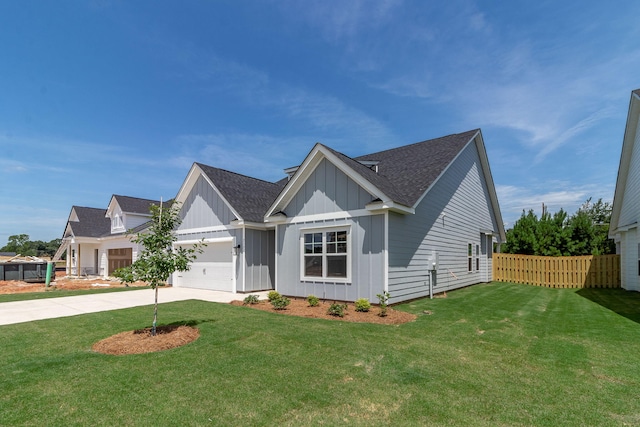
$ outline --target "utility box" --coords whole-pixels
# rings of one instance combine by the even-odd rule
[[[427,270],[432,271],[438,270],[438,265],[439,263],[438,258],[438,254],[434,249],[427,258]]]

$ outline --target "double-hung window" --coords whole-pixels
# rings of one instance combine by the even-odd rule
[[[348,229],[333,229],[329,230],[314,230],[304,231],[302,235],[302,253],[303,259],[301,275],[303,280],[316,280],[321,279],[328,280],[345,281],[350,279],[349,258],[350,246]]]

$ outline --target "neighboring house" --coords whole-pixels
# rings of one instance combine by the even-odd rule
[[[640,291],[640,232],[638,228],[640,217],[640,125],[639,121],[640,113],[640,89],[632,92],[624,136],[615,192],[609,232],[609,237],[616,241],[616,252],[620,254],[621,272],[621,284],[624,289]]]
[[[473,130],[355,158],[351,158],[321,144],[316,144],[300,166],[285,170],[289,177],[277,183],[270,183],[197,163],[193,165],[176,198],[182,205],[177,245],[188,246],[203,240],[207,245],[187,273],[174,273],[173,286],[194,287],[239,292],[275,289],[285,295],[303,297],[313,294],[321,298],[350,301],[363,297],[376,302],[376,295],[388,290],[392,303],[427,296],[431,285],[435,293],[491,280],[493,244],[505,242],[505,233],[481,131]]]
[[[97,275],[106,277],[111,275],[117,269],[131,264],[136,258],[140,246],[131,242],[127,231],[137,232],[144,229],[151,218],[150,204],[160,205],[159,201],[150,200],[118,195],[113,195],[108,205],[107,209],[73,206],[71,210],[63,236],[62,243],[53,260],[59,259],[62,254],[67,250],[66,265],[66,271],[68,275]]]

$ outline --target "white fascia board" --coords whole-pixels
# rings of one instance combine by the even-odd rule
[[[269,228],[273,228],[274,226],[263,223],[262,223],[241,220],[239,221],[232,221],[232,222],[237,228],[241,228],[245,229],[245,228],[261,230],[265,230]]]
[[[275,212],[284,209],[322,160],[326,159],[344,173],[357,184],[375,197],[384,200],[390,199],[382,191],[368,181],[319,143],[317,143],[293,176],[275,201],[265,214],[265,218],[273,217]]]
[[[385,211],[392,211],[397,213],[406,214],[415,214],[415,208],[409,207],[396,203],[392,201],[377,201],[367,204],[365,207],[369,212],[374,213],[381,213]]]
[[[118,205],[116,198],[115,200],[115,195],[112,195],[106,211],[105,213],[105,217],[111,217],[112,214],[116,207],[116,204],[119,208],[119,203]]]
[[[612,211],[610,223],[610,234],[615,234],[615,230],[618,228],[618,224],[623,202],[630,165],[632,152],[636,137],[640,112],[640,98],[636,94],[632,92],[624,135],[618,172],[612,207]]]
[[[235,217],[241,220],[240,216],[234,208],[218,189],[201,168],[195,163],[194,163],[178,193],[175,199],[175,201],[181,204],[185,201],[188,195],[200,176],[202,176],[218,195],[232,212]]]

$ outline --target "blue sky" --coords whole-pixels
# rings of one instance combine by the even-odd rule
[[[61,237],[72,205],[106,208],[112,193],[154,199],[174,197],[194,161],[273,181],[283,178],[283,169],[300,163],[316,141],[353,156],[478,128],[482,130],[505,224],[509,228],[524,210],[533,209],[539,214],[543,201],[552,213],[562,208],[572,214],[588,197],[612,201],[631,90],[640,88],[639,1],[530,2],[309,0],[293,1],[94,1],[6,1],[0,3],[0,247],[11,234],[29,234],[34,241]]]

